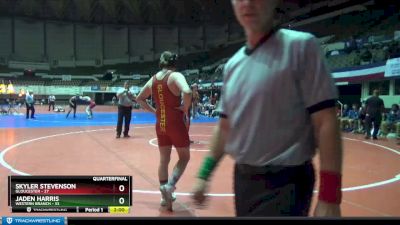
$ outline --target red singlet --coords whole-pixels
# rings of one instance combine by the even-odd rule
[[[153,76],[152,90],[153,98],[156,104],[156,115],[157,119],[156,124],[156,131],[158,140],[158,144],[160,147],[173,145],[177,148],[189,147],[190,144],[188,132],[184,122],[184,114],[180,109],[175,109],[181,105],[181,96],[175,96],[169,89],[167,82],[171,72],[168,72],[162,80],[157,80],[156,76]]]

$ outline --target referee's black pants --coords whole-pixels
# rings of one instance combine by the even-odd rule
[[[118,118],[117,127],[116,132],[117,130],[117,135],[120,136],[122,131],[122,125],[124,121],[124,134],[125,136],[128,135],[130,126],[132,106],[128,107],[119,105],[118,108]]]
[[[367,133],[366,132],[366,137],[370,137],[371,133],[372,124],[373,122],[373,128],[374,128],[372,137],[377,138],[378,132],[379,131],[382,119],[383,118],[379,115],[380,116],[375,116],[367,115],[365,119],[365,129]]]
[[[35,110],[33,102],[32,104],[26,103],[26,117],[28,120],[29,116],[29,111],[31,111],[31,113],[30,118],[34,118]]]
[[[48,110],[49,112],[52,106],[52,108],[53,112],[55,108],[55,102],[53,101],[49,101],[48,106],[49,106]]]
[[[308,216],[312,198],[315,179],[314,168],[312,163],[309,161],[302,165],[296,166],[274,166],[256,167],[248,165],[236,164],[234,172],[234,181],[235,201],[236,215],[239,217],[268,217],[291,216]]]

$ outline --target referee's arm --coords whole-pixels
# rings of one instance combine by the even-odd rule
[[[207,190],[208,182],[209,178],[214,170],[215,170],[216,166],[223,156],[227,137],[229,133],[230,127],[229,123],[228,118],[221,117],[218,124],[214,130],[213,135],[211,139],[210,151],[208,155],[204,158],[202,166],[199,171],[199,177],[198,177],[193,190],[193,197],[196,204],[201,204],[206,200],[205,193]],[[207,179],[202,173],[205,170],[208,171]],[[211,159],[213,162],[211,167],[209,163],[205,163]]]
[[[218,124],[213,133],[212,139],[211,140],[210,151],[209,155],[213,157],[217,162],[221,159],[224,154],[224,148],[228,134],[230,129],[229,122],[228,118],[224,117],[226,118],[221,117]]]
[[[335,107],[330,107],[322,109],[311,114],[312,123],[314,128],[314,134],[318,149],[319,149],[320,169],[320,173],[324,171],[332,172],[336,174],[342,174],[342,156],[343,154],[340,134],[340,130],[337,122],[336,115],[336,111]],[[340,203],[338,204],[324,202],[320,200],[318,203],[315,213],[315,216],[340,216]],[[339,192],[341,187],[337,187]]]

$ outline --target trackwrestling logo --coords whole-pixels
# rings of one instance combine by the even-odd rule
[[[63,225],[64,225],[64,218],[62,217],[3,217],[2,220],[6,222],[3,224],[14,225],[29,225],[44,224]]]

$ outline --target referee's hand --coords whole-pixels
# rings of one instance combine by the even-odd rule
[[[202,179],[198,178],[194,187],[193,192],[193,199],[195,203],[195,204],[200,206],[203,205],[206,199],[206,195],[205,194],[207,186],[207,181]]]
[[[340,204],[335,204],[329,203],[322,201],[319,200],[315,209],[314,214],[315,217],[340,217],[341,215]]]

